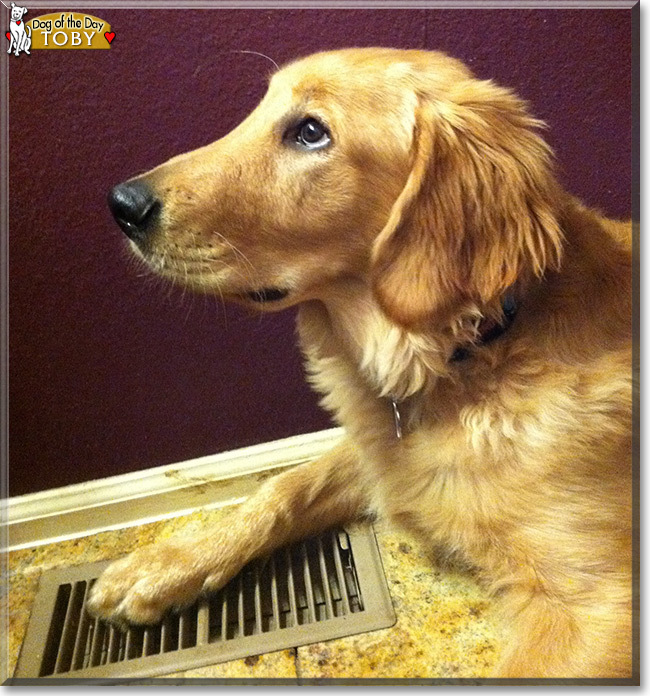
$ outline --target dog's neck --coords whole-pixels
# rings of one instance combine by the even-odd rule
[[[378,396],[401,401],[421,391],[433,380],[447,373],[447,364],[450,348],[433,333],[410,332],[391,321],[380,308],[369,287],[361,281],[349,280],[338,284],[322,301],[327,311],[332,331],[348,357],[355,365],[362,378]]]
[[[458,318],[455,325],[445,328],[431,327],[426,331],[410,331],[392,322],[380,308],[369,287],[361,281],[347,280],[338,284],[323,300],[337,345],[342,346],[347,358],[353,362],[360,375],[378,397],[389,399],[396,406],[426,389],[433,389],[437,380],[456,373],[461,363],[471,356],[475,347],[491,343],[507,331],[514,320],[517,308],[513,295],[509,293],[485,317],[476,309],[468,308],[463,318]]]
[[[462,375],[475,372],[476,364],[468,366],[462,358],[471,356],[481,343],[481,338],[490,338],[493,330],[502,331],[499,323],[510,308],[499,303],[484,312],[467,310],[464,318],[458,318],[455,324],[444,331],[431,327],[427,333],[409,331],[391,321],[381,309],[370,288],[361,281],[345,280],[329,287],[327,296],[303,304],[299,313],[298,327],[313,387],[328,395],[332,384],[343,380],[350,389],[355,381],[368,392],[368,398],[385,404],[385,408],[392,412],[395,438],[399,439],[413,428],[425,416],[426,404],[436,404],[435,393],[444,383],[460,385]],[[467,350],[467,356],[458,352],[459,346]]]

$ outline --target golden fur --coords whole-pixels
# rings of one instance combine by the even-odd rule
[[[631,675],[631,375],[631,224],[605,220],[563,191],[553,176],[551,151],[537,133],[543,126],[510,91],[477,79],[460,62],[436,52],[352,49],[315,55],[289,65],[273,76],[266,98],[238,128],[211,145],[173,159],[142,177],[162,203],[158,225],[136,251],[160,274],[251,306],[250,291],[282,287],[289,295],[260,307],[272,311],[300,302],[298,328],[310,379],[348,436],[342,445],[323,458],[276,477],[233,513],[228,524],[192,540],[173,540],[141,550],[113,564],[93,588],[92,607],[102,617],[133,622],[155,621],[167,608],[191,602],[201,590],[217,588],[251,559],[289,541],[373,511],[401,524],[429,545],[443,545],[470,561],[501,600],[509,639],[496,675],[504,677],[627,677]],[[299,150],[286,141],[293,123],[309,115],[328,125],[332,142],[318,151]],[[480,344],[481,320],[501,321],[504,293],[512,293],[520,309],[511,327],[493,343]],[[390,399],[399,402],[405,430],[402,441],[396,438]],[[458,346],[471,346],[467,360],[450,360]]]

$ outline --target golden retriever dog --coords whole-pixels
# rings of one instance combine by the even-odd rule
[[[438,52],[365,48],[320,53],[291,63],[272,76],[266,97],[238,127],[215,143],[176,158],[111,190],[109,207],[138,255],[161,276],[263,311],[276,311],[299,303],[298,332],[310,380],[347,436],[330,454],[270,479],[221,525],[191,539],[175,539],[144,548],[112,564],[92,588],[91,611],[111,621],[137,623],[156,622],[168,609],[189,604],[201,593],[219,588],[253,558],[293,541],[373,512],[396,522],[431,547],[443,546],[470,562],[499,599],[508,636],[495,677],[620,678],[632,676],[632,355],[631,224],[607,220],[562,190],[554,176],[551,151],[538,134],[543,125],[511,91],[477,78],[460,62]]]

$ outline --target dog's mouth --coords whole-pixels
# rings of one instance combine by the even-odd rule
[[[222,287],[218,280],[213,279],[209,268],[205,268],[209,261],[201,259],[194,263],[183,259],[171,258],[167,255],[146,252],[139,246],[133,243],[131,245],[137,256],[141,258],[151,267],[154,272],[167,277],[174,281],[207,291],[214,287],[218,288]],[[240,290],[225,291],[228,296],[234,300],[252,302],[257,304],[276,303],[285,299],[291,292],[289,288],[275,287],[263,287],[258,289],[244,291]]]
[[[287,297],[290,290],[278,288],[264,288],[262,289],[248,292],[244,294],[244,297],[256,303],[275,302],[279,301]]]

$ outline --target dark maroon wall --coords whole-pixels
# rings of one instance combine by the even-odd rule
[[[329,421],[303,383],[300,359],[294,345],[292,312],[254,319],[234,308],[222,309],[218,300],[192,296],[140,275],[104,205],[108,187],[175,154],[215,140],[237,124],[262,96],[270,64],[256,55],[229,53],[231,49],[264,52],[280,63],[320,49],[366,44],[442,49],[468,62],[478,75],[512,87],[532,103],[534,113],[550,123],[549,139],[557,151],[563,183],[587,202],[614,216],[630,215],[630,136],[631,10],[147,10],[93,9],[91,13],[108,21],[117,35],[110,51],[39,51],[10,61],[10,493],[14,495],[135,470],[328,427]]]

